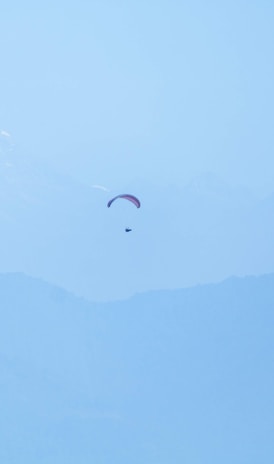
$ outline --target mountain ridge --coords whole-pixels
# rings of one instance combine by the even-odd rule
[[[14,149],[9,155],[13,162],[13,166],[0,166],[0,196],[2,203],[0,214],[0,225],[2,233],[0,248],[1,260],[0,271],[23,271],[31,275],[40,276],[89,299],[106,300],[125,298],[138,292],[156,288],[188,287],[198,282],[204,283],[221,280],[231,275],[261,274],[272,271],[273,255],[273,223],[274,197],[258,198],[247,189],[230,185],[212,173],[206,173],[195,178],[185,186],[157,185],[139,180],[118,186],[110,192],[98,188],[98,179],[92,178],[88,185],[56,171],[42,160],[21,159]],[[105,207],[110,196],[122,191],[132,192],[140,196],[142,207],[137,212],[123,203],[116,204],[114,209]],[[124,228],[129,227],[134,230],[125,239]],[[105,285],[108,281],[107,292]]]
[[[108,463],[117,462],[122,464],[146,462],[161,464],[187,462],[219,464],[250,462],[259,462],[267,449],[274,460],[273,433],[274,404],[273,399],[274,381],[272,371],[274,348],[274,273],[264,276],[227,279],[219,284],[203,285],[185,289],[152,292],[135,296],[125,300],[94,304],[86,301],[52,285],[18,274],[0,275],[0,368],[1,372],[0,393],[0,461],[5,462],[27,462],[31,464],[70,464],[92,462]]]
[[[32,276],[23,272],[0,272],[0,288],[3,293],[3,284],[12,283],[17,285],[22,288],[34,288],[34,283],[44,294],[48,292],[56,301],[68,298],[71,298],[82,303],[87,305],[102,306],[123,303],[127,304],[129,302],[143,299],[147,297],[167,296],[168,297],[173,295],[181,295],[185,292],[193,292],[201,290],[222,288],[229,287],[234,284],[239,284],[239,285],[252,282],[257,283],[264,281],[268,282],[274,286],[274,272],[255,275],[250,274],[250,275],[241,276],[233,275],[231,276],[216,282],[206,283],[199,283],[194,285],[171,288],[153,289],[146,291],[137,292],[131,296],[125,298],[117,299],[110,301],[98,301],[86,298],[71,291],[61,286],[48,281],[46,279],[35,276]]]

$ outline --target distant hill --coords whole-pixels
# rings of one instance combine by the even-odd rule
[[[274,273],[257,277],[231,278],[215,285],[205,285],[170,291],[156,291],[138,294],[128,300],[97,304],[80,299],[60,288],[22,274],[0,274],[0,459],[2,463],[55,464],[116,463],[122,464],[157,463],[234,464],[266,462],[266,456],[274,456],[273,433],[274,426],[273,375],[274,343]]]
[[[86,185],[66,175],[57,172],[42,161],[24,159],[14,150],[0,156],[0,226],[1,232],[0,255],[0,272],[22,272],[55,282],[77,294],[93,300],[104,301],[129,297],[139,291],[146,291],[150,289],[187,287],[199,283],[217,282],[231,275],[261,274],[273,272],[274,252],[273,242],[274,228],[274,197],[259,199],[246,189],[229,185],[216,175],[205,173],[180,187],[150,184],[138,181],[134,184],[116,186],[114,190],[108,191],[98,187],[91,174],[90,184]],[[142,206],[138,212],[121,202],[108,209],[106,205],[110,196],[124,191],[136,193],[141,198]],[[134,230],[129,234],[124,233],[125,226]]]

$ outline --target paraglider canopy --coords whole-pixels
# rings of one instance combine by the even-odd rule
[[[131,202],[138,208],[140,208],[141,204],[138,198],[133,195],[129,194],[122,194],[118,195],[113,198],[107,203],[107,207],[110,207],[113,202],[120,198],[125,199]]]

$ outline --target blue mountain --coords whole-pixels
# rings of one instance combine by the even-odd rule
[[[266,461],[266,456],[274,456],[273,431],[274,425],[273,376],[274,338],[274,274],[241,278],[234,277],[214,285],[204,285],[183,289],[140,293],[129,299],[107,303],[92,303],[45,282],[25,274],[0,274],[0,460],[4,463],[53,464],[96,463],[152,463],[163,464],[187,462],[197,464],[257,463]]]

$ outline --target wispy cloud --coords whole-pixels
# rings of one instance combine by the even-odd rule
[[[107,192],[111,191],[107,188],[101,185],[97,184],[93,184],[92,187],[92,188],[101,190]]]
[[[11,136],[12,135],[8,132],[4,130],[1,130],[0,133],[1,136],[4,137],[10,138]]]

